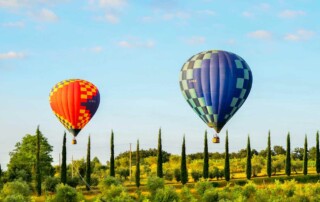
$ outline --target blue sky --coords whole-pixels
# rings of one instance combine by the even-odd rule
[[[53,114],[48,101],[49,90],[59,81],[70,78],[81,78],[92,82],[99,88],[101,96],[100,107],[91,121],[81,132],[76,146],[70,145],[71,135],[68,140],[68,160],[84,157],[88,134],[91,134],[93,147],[92,153],[104,162],[110,158],[109,145],[111,129],[115,132],[115,149],[117,154],[128,150],[131,142],[135,148],[135,143],[138,138],[143,149],[156,147],[158,129],[162,126],[164,150],[176,154],[180,153],[183,134],[185,134],[188,153],[203,151],[203,134],[207,128],[210,136],[214,134],[191,109],[181,95],[178,83],[178,77],[182,64],[191,56],[204,50],[217,49],[233,52],[244,58],[251,68],[253,75],[253,86],[247,101],[221,131],[222,145],[209,144],[209,152],[224,152],[224,135],[227,128],[229,132],[230,151],[237,151],[245,147],[247,134],[250,134],[252,147],[260,150],[265,147],[268,129],[271,129],[272,143],[285,146],[285,137],[290,130],[293,147],[303,147],[304,134],[308,135],[310,147],[315,145],[315,135],[320,123],[319,61],[320,45],[319,1],[313,0],[232,1],[204,0],[195,1],[165,0],[134,1],[122,0],[0,0],[0,105],[2,109],[0,115],[1,142],[0,151],[0,162],[4,167],[9,161],[9,153],[25,134],[34,134],[37,124],[54,148],[54,163],[58,163],[64,129]]]

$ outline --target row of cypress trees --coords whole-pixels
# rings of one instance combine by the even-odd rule
[[[286,158],[285,163],[285,172],[287,176],[291,176],[291,150],[290,133],[288,133],[287,138]],[[246,177],[247,179],[251,179],[252,171],[251,158],[252,158],[250,141],[250,137],[248,135],[247,146],[247,154],[246,173]],[[226,134],[225,155],[225,180],[228,181],[230,180],[230,175],[229,154],[228,131]],[[270,130],[268,134],[267,151],[267,176],[271,178],[272,172],[272,163],[271,154],[272,156],[271,147],[271,143]],[[304,146],[303,165],[303,174],[306,175],[308,174],[308,149],[307,136],[305,136]],[[316,137],[316,171],[318,175],[320,173],[320,169],[319,136],[319,132],[317,132]],[[204,161],[206,161],[206,158],[204,158]],[[205,145],[206,143],[206,138],[205,139]],[[203,165],[206,166],[206,164]],[[206,149],[206,144],[205,147]],[[205,135],[206,136],[206,132]]]

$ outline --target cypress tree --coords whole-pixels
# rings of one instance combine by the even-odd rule
[[[1,163],[0,165],[0,181],[2,177],[2,172]]]
[[[114,134],[112,130],[111,137],[111,149],[110,164],[110,176],[115,177],[115,172],[114,157]]]
[[[87,152],[86,167],[86,189],[89,190],[90,190],[91,178],[91,156],[90,158],[91,154],[91,146],[90,135],[88,138]]]
[[[319,146],[319,131],[317,131],[316,136],[316,171],[318,175],[320,172],[320,161]]]
[[[227,130],[226,135],[225,151],[225,161],[224,172],[225,180],[228,181],[230,180],[230,171],[229,156],[229,149],[228,136],[228,132]]]
[[[207,131],[205,131],[204,142],[204,157],[203,172],[203,176],[206,180],[209,176],[209,164],[208,149],[207,135]]]
[[[162,147],[161,132],[161,127],[159,130],[158,139],[158,143],[157,158],[157,175],[159,178],[163,178],[163,174],[162,159],[163,161],[162,156]]]
[[[140,155],[139,144],[139,140],[137,140],[136,156],[136,167],[135,178],[135,182],[138,189],[140,186]]]
[[[252,168],[251,163],[251,149],[250,142],[250,138],[248,135],[247,148],[247,158],[246,175],[247,179],[251,180],[249,179],[251,179],[252,170],[251,166]]]
[[[183,185],[187,183],[188,181],[188,174],[186,162],[186,154],[185,141],[185,137],[183,137],[182,151],[181,156],[181,182]]]
[[[66,150],[66,132],[64,132],[63,140],[62,155],[61,173],[61,183],[66,184],[67,180],[67,171],[66,156],[67,151]]]
[[[271,151],[271,141],[270,132],[269,130],[268,137],[267,152],[267,173],[268,177],[271,177],[272,170],[272,166]]]
[[[286,158],[286,166],[285,171],[287,172],[285,172],[287,176],[290,176],[291,174],[291,156],[290,141],[290,133],[288,133],[287,138],[287,143]]]
[[[42,182],[41,177],[40,156],[40,132],[39,127],[38,125],[36,132],[37,141],[36,158],[36,188],[38,196],[41,196],[42,193],[40,192],[42,191],[41,188],[41,180]]]
[[[306,175],[308,174],[308,149],[307,140],[307,136],[305,136],[304,149],[304,155],[303,159],[304,161],[303,174]]]

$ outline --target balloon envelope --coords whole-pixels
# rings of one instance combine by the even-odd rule
[[[252,73],[247,63],[239,56],[230,52],[218,50],[210,50],[199,53],[193,56],[183,64],[180,74],[180,87],[184,97],[192,108],[208,126],[215,129],[218,134],[223,127],[244,103],[250,92],[252,84]]]
[[[49,99],[52,110],[61,123],[63,124],[65,128],[76,137],[81,130],[90,120],[96,112],[98,108],[100,101],[100,95],[98,90],[96,86],[89,82],[84,80],[78,79],[71,79],[69,80],[65,80],[58,83],[53,87],[50,93]]]

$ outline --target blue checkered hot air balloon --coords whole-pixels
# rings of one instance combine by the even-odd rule
[[[248,96],[252,86],[252,72],[245,60],[233,53],[219,50],[209,50],[196,54],[186,61],[182,67],[180,74],[180,87],[184,97],[192,108],[207,125],[212,128],[218,133],[243,104]],[[219,139],[217,135],[212,141],[219,144]]]

